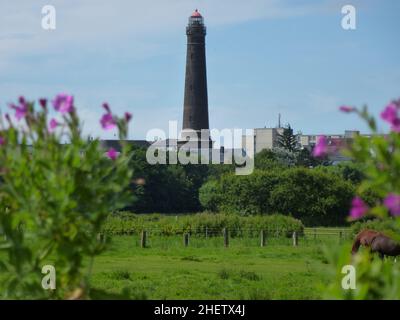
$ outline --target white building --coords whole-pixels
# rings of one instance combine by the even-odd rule
[[[299,133],[297,136],[298,145],[300,149],[306,148],[310,150],[315,146],[318,136],[325,136],[332,150],[334,150],[329,157],[333,162],[347,161],[351,159],[342,155],[338,147],[348,144],[355,136],[360,135],[360,132],[356,130],[347,130],[342,134],[305,134]],[[255,154],[265,149],[272,149],[279,146],[278,140],[278,136],[283,133],[284,128],[280,127],[274,128],[258,128],[254,129],[254,146]],[[246,136],[242,136],[242,146],[245,146],[245,140]],[[363,135],[368,137],[371,135]]]
[[[278,143],[278,135],[283,133],[284,128],[258,128],[254,129],[254,149],[255,153],[257,153],[265,149],[271,149],[279,146]],[[244,147],[246,144],[246,136],[242,136],[242,146]]]

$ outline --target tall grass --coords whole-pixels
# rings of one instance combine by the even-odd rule
[[[189,215],[180,215],[144,214],[135,214],[123,212],[111,215],[106,222],[102,232],[109,234],[137,234],[144,230],[154,234],[163,235],[176,235],[186,233],[208,237],[221,235],[223,228],[228,228],[231,237],[246,236],[255,237],[259,236],[261,229],[271,236],[289,236],[295,231],[302,235],[304,227],[300,220],[295,219],[291,217],[275,214],[276,215],[265,215],[243,216],[221,213],[217,214],[207,213],[201,213]]]

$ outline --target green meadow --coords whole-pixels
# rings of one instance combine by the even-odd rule
[[[139,235],[109,237],[108,249],[95,259],[91,281],[93,298],[168,299],[323,299],[323,286],[333,279],[324,254],[324,247],[338,245],[340,240],[336,236],[329,233],[325,235],[319,235],[316,239],[311,235],[299,238],[299,246],[293,247],[291,238],[269,238],[265,247],[261,247],[259,238],[231,238],[228,249],[224,247],[222,237],[190,237],[189,246],[185,247],[181,236],[149,236],[147,248],[141,248]]]

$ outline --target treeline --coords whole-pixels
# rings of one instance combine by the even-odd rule
[[[258,170],[251,175],[245,176],[236,176],[232,174],[224,175],[220,178],[209,181],[200,188],[200,201],[204,208],[209,210],[230,212],[242,215],[281,213],[299,219],[308,226],[319,225],[339,225],[344,223],[349,211],[349,207],[355,190],[353,185],[349,182],[336,175],[318,170],[313,170],[302,168],[292,168],[294,169],[264,171]]]
[[[125,209],[137,213],[151,213],[155,212],[168,213],[177,213],[198,212],[202,210],[198,195],[199,190],[205,181],[211,177],[217,177],[226,172],[233,172],[233,165],[198,165],[190,164],[186,165],[176,164],[172,164],[166,165],[162,164],[150,165],[146,159],[146,149],[138,147],[134,147],[130,164],[134,171],[134,178],[132,182],[133,200],[131,205]]]
[[[363,178],[362,168],[351,163],[331,165],[327,159],[319,160],[313,159],[307,150],[292,152],[282,149],[266,150],[256,155],[254,173],[247,176],[236,176],[232,165],[151,165],[147,163],[144,149],[135,148],[131,161],[135,174],[132,186],[134,198],[128,210],[137,213],[149,213],[154,212],[171,213],[197,212],[202,211],[234,213],[245,216],[257,214],[272,214],[277,213],[294,217],[301,220],[308,226],[343,225],[348,214],[351,201],[355,193],[355,188]]]

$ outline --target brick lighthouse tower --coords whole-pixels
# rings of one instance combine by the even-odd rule
[[[209,126],[208,103],[206,67],[206,60],[205,43],[206,29],[202,15],[196,9],[190,17],[186,30],[187,38],[187,49],[186,66],[185,87],[184,100],[183,123],[181,138],[181,142],[189,140],[193,141],[197,138],[196,145],[204,147],[211,147],[211,141],[209,135]]]

